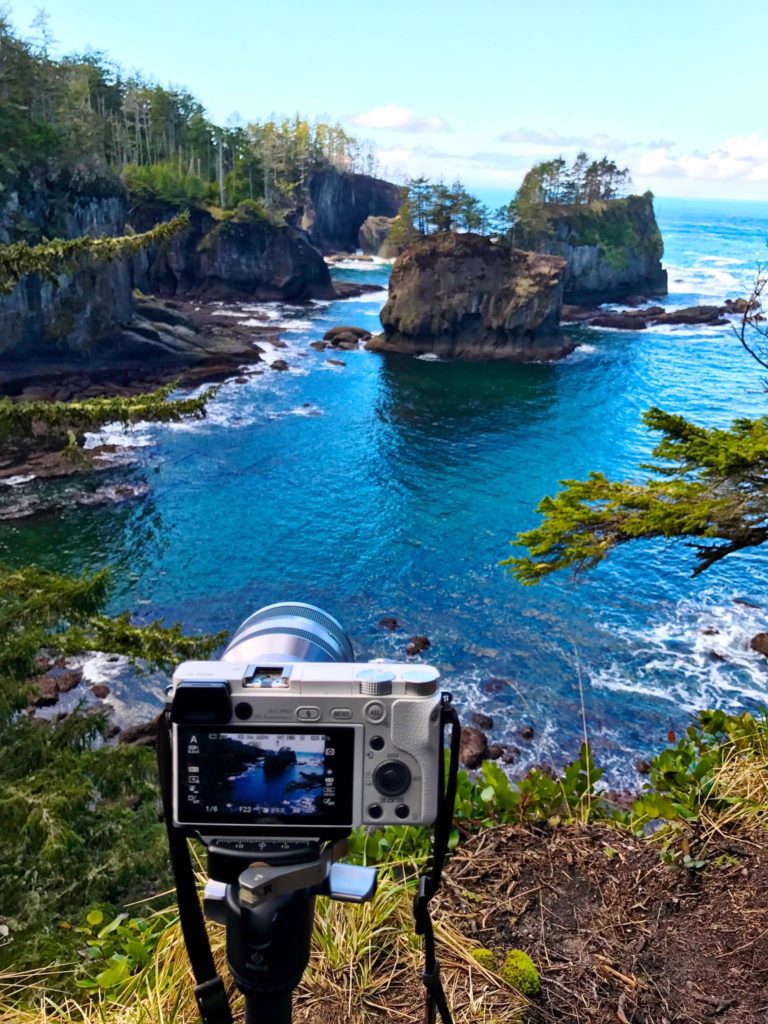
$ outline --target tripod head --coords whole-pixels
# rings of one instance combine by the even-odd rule
[[[323,845],[313,840],[302,846],[296,841],[260,840],[248,845],[259,847],[259,851],[223,850],[212,841],[208,849],[208,866],[211,877],[206,885],[203,904],[205,917],[227,928],[227,956],[231,973],[246,999],[246,1018],[249,1024],[288,1024],[291,1019],[291,995],[308,964],[315,897],[319,895],[345,902],[361,903],[371,899],[376,889],[377,869],[337,863],[337,859],[347,853],[347,838]]]

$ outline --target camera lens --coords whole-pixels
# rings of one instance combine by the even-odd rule
[[[378,766],[373,775],[373,783],[378,792],[385,796],[399,796],[407,790],[411,783],[411,772],[407,765],[397,761],[388,761]]]

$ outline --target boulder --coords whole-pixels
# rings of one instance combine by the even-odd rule
[[[365,329],[354,326],[346,326],[342,325],[330,329],[323,335],[323,340],[333,343],[340,341],[350,341],[367,340],[372,337],[371,333]]]
[[[396,631],[399,627],[399,623],[396,617],[390,616],[385,616],[378,622],[379,626],[391,631]]]
[[[157,731],[159,716],[150,721],[126,728],[121,731],[119,738],[119,743],[125,745],[148,746],[155,747],[157,740]]]
[[[431,646],[431,641],[425,636],[417,635],[410,641],[406,648],[406,654],[409,656],[416,656]]]
[[[107,684],[101,683],[96,683],[90,687],[91,693],[98,699],[102,700],[109,696],[111,692],[111,688]]]
[[[395,218],[378,215],[380,216],[369,216],[361,226],[358,240],[360,249],[365,253],[369,253],[386,258],[397,254],[388,251],[387,238],[390,228]]]
[[[558,335],[565,261],[558,257],[526,252],[476,234],[439,233],[420,239],[395,261],[390,281],[389,298],[380,315],[384,333],[366,343],[369,349],[418,355],[429,353],[448,358],[525,361],[555,358],[571,352],[575,345]]]
[[[529,725],[525,725],[520,729],[519,733],[522,739],[529,742],[533,739],[535,734],[533,726]]]
[[[607,328],[625,330],[645,330],[647,325],[645,321],[638,316],[631,313],[601,313],[590,320],[591,326],[602,328]]]
[[[689,307],[656,315],[653,319],[654,324],[681,325],[723,325],[728,322],[721,317],[721,307],[705,305]]]
[[[483,761],[488,758],[489,752],[487,737],[481,730],[472,726],[461,727],[460,748],[460,760],[464,767],[471,769],[479,768]]]
[[[752,637],[750,644],[750,648],[754,651],[763,655],[768,656],[768,633],[764,632],[761,632]]]
[[[494,719],[489,715],[482,712],[475,711],[470,714],[470,720],[477,728],[488,730],[493,728],[494,724]]]
[[[274,370],[284,372],[289,370],[289,364],[285,360],[281,359],[277,359],[270,364],[270,368]]]

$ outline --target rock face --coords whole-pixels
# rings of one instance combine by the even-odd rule
[[[142,291],[164,294],[194,294],[210,299],[250,297],[262,300],[281,299],[299,301],[311,298],[331,298],[335,295],[327,266],[319,252],[312,246],[302,232],[287,224],[276,225],[263,219],[251,219],[237,214],[230,219],[218,221],[205,210],[192,210],[190,228],[136,258],[134,272],[137,285]],[[132,225],[139,231],[147,230],[160,220],[169,218],[173,213],[166,208],[146,207],[132,214]]]
[[[402,189],[397,185],[368,175],[330,170],[312,172],[308,177],[303,207],[300,212],[300,226],[307,232],[312,243],[322,251],[356,251],[361,227],[369,217],[395,217],[401,202]]]
[[[559,255],[567,261],[564,283],[564,302],[578,305],[598,305],[602,303],[619,301],[633,295],[662,295],[667,293],[667,274],[661,265],[663,243],[655,217],[652,193],[585,205],[553,206],[549,211],[549,226],[545,229],[518,233],[516,240],[522,247]]]
[[[131,269],[125,261],[97,265],[83,260],[79,273],[60,275],[56,286],[34,274],[24,278],[9,295],[0,294],[0,354],[4,360],[28,360],[42,347],[50,355],[85,350],[114,326],[129,324],[133,311]],[[53,180],[37,182],[33,191],[25,196],[13,192],[6,196],[0,211],[0,242],[17,241],[21,224],[26,228],[23,236],[34,244],[44,237],[74,238],[86,234],[105,236],[123,233],[127,206],[125,191],[119,181],[111,178],[95,179],[76,183],[79,191],[71,191],[73,183],[67,175]]]
[[[446,233],[426,236],[398,257],[391,274],[389,298],[380,315],[384,333],[369,341],[368,348],[414,354],[433,353],[440,357],[488,360],[503,359],[523,361],[553,358],[567,353],[574,347],[558,335],[565,261],[561,257],[523,252],[479,235]]]
[[[363,252],[387,258],[394,257],[397,253],[387,247],[387,237],[394,218],[383,216],[369,216],[360,227],[358,239],[358,246]]]

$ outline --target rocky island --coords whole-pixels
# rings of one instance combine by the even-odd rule
[[[507,243],[472,233],[459,234],[447,232],[424,237],[403,253],[393,267],[388,300],[380,315],[384,333],[367,342],[368,349],[452,358],[523,361],[550,359],[566,354],[573,346],[558,335],[566,261],[562,257],[520,251]]]
[[[582,204],[546,204],[536,226],[519,225],[515,240],[522,248],[559,255],[567,261],[564,279],[564,301],[568,304],[590,306],[623,300],[634,295],[657,296],[667,294],[667,272],[662,267],[663,242],[655,216],[651,192]]]

